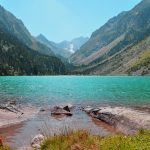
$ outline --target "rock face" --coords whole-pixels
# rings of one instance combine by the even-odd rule
[[[103,121],[113,126],[118,130],[124,133],[134,133],[141,128],[146,129],[150,129],[150,117],[149,113],[136,110],[128,108],[122,107],[102,107],[94,108],[90,106],[83,108],[83,112],[84,111],[91,116],[98,119]]]
[[[42,134],[38,134],[40,135],[37,135],[32,139],[31,144],[32,148],[36,149],[36,150],[40,149],[41,145],[43,142],[45,138]]]

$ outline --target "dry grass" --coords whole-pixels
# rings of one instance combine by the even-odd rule
[[[0,147],[0,150],[9,150],[11,149],[7,146],[3,146],[5,147]]]
[[[97,137],[91,136],[90,135],[88,132],[84,131],[77,131],[79,132],[75,132],[69,133],[65,135],[56,136],[52,138],[50,138],[44,142],[44,144],[42,146],[41,150],[82,150],[82,149],[86,150],[90,149],[92,150],[96,150],[99,148],[97,147],[96,146],[96,141],[98,140]]]
[[[86,131],[71,132],[65,135],[56,136],[51,138],[48,138],[43,144],[41,148],[41,150],[149,150],[150,148],[150,131],[144,131],[142,130],[139,134],[131,136],[120,135],[110,136],[106,137],[94,136],[90,134]]]

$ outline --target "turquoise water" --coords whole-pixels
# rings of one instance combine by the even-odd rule
[[[54,105],[62,103],[72,103],[76,104],[91,103],[112,103],[116,104],[137,105],[141,105],[150,104],[150,77],[99,77],[95,76],[91,77],[75,76],[45,76],[41,77],[0,77],[0,102],[11,100],[16,100],[22,103],[31,103],[35,104],[40,105],[48,103],[49,104]]]
[[[42,77],[0,77],[0,102],[2,103],[11,100],[16,100],[21,103],[31,103],[39,106],[52,105],[60,105],[64,103],[71,103],[75,105],[95,104],[108,103],[128,105],[133,105],[133,106],[150,104],[150,77],[100,77],[92,76],[94,77],[72,76],[57,76],[53,77],[44,76]],[[22,124],[14,130],[14,133],[11,137],[12,131],[9,130],[4,132],[4,135],[8,136],[7,139],[10,146],[15,149],[24,145],[30,145],[31,139],[31,135],[36,135],[39,133],[39,129],[42,129],[42,133],[49,134],[47,129],[50,128],[50,132],[54,133],[61,130],[66,126],[72,129],[85,129],[89,130],[94,134],[103,135],[101,136],[107,135],[112,133],[103,125],[96,125],[90,117],[80,110],[80,107],[76,107],[72,110],[73,114],[73,117],[55,118],[49,114],[51,112],[40,113],[34,118],[27,121]]]

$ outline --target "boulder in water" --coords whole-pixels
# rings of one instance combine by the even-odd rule
[[[70,108],[67,106],[66,105],[63,109],[69,112],[70,112]]]
[[[69,107],[68,106],[62,107],[64,108],[57,106],[55,106],[51,113],[53,115],[63,115],[72,116],[73,115],[70,111]]]

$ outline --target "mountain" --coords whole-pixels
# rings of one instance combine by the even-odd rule
[[[80,49],[81,46],[88,41],[88,38],[82,37],[76,38],[70,41],[65,41],[58,43],[53,42],[48,40],[44,35],[41,34],[37,36],[36,39],[40,42],[44,44],[50,48],[57,56],[59,55],[65,58],[69,58],[73,53],[79,49]]]
[[[146,51],[149,51],[150,47],[149,42],[148,44],[150,33],[150,0],[144,0],[135,6],[132,10],[120,13],[119,15],[111,19],[104,25],[94,32],[92,34],[89,40],[74,54],[70,57],[71,62],[78,66],[76,69],[76,72],[88,74],[105,75],[131,74],[141,69],[140,67],[145,67],[142,65],[138,68],[132,72],[128,73],[129,69],[131,72],[130,66],[132,69],[130,62],[138,60],[138,58],[144,55],[145,56]],[[141,74],[146,71],[148,75],[149,72],[149,62],[146,67]],[[149,60],[149,56],[146,60]]]
[[[30,48],[39,52],[43,54],[49,55],[51,55],[49,56],[54,55],[54,54],[49,47],[46,46],[37,41],[30,33],[24,25],[22,21],[16,18],[13,14],[6,10],[1,6],[0,7],[0,21],[1,27],[2,27],[10,33],[14,35],[16,37],[26,45]]]
[[[31,49],[24,44],[24,43],[20,41],[15,37],[11,34],[3,29],[0,24],[0,58],[1,56],[0,63],[0,75],[48,75],[65,74],[65,67],[63,63],[57,58],[53,56],[50,56],[44,55],[36,51]]]
[[[59,57],[69,58],[67,57],[71,56],[72,53],[69,51],[60,47],[54,42],[48,40],[44,35],[41,34],[37,36],[36,39],[43,44],[50,48],[53,52],[53,53]]]
[[[80,49],[81,46],[87,42],[89,38],[87,37],[81,37],[83,36],[77,38],[70,40],[72,41],[66,41],[66,40],[59,43],[57,43],[58,47],[63,49],[66,50],[70,51],[72,54],[76,52],[76,51]]]
[[[60,59],[56,58],[54,54],[49,47],[47,47],[41,43],[31,36],[29,32],[23,24],[21,20],[19,20],[13,15],[2,7],[0,5],[0,75],[50,75],[65,74],[66,70],[64,65]]]

